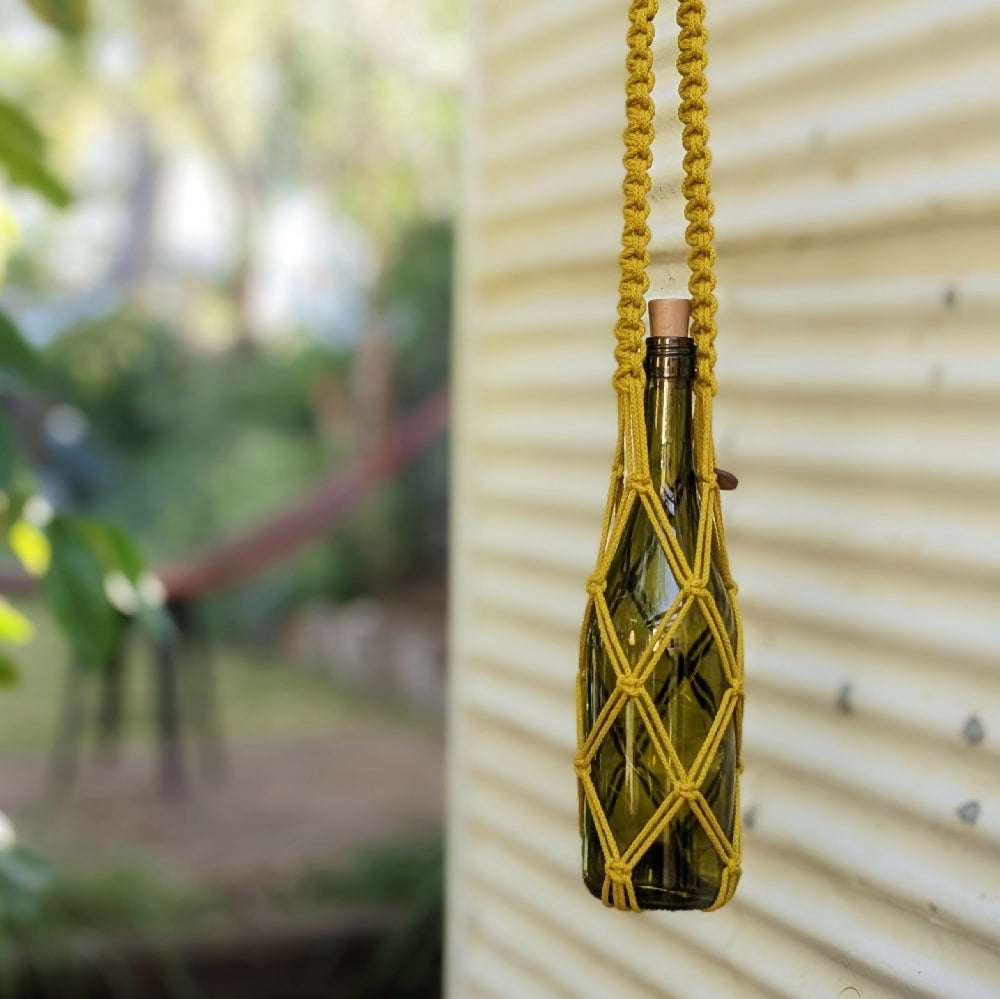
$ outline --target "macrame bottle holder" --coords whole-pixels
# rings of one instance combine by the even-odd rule
[[[618,366],[613,381],[618,397],[618,440],[595,574],[589,580],[577,689],[578,747],[576,762],[582,805],[585,797],[605,858],[604,904],[621,909],[639,911],[631,871],[687,802],[725,866],[714,910],[731,900],[740,877],[741,849],[739,789],[737,782],[733,837],[728,839],[700,790],[730,722],[735,724],[738,775],[742,770],[743,646],[742,625],[726,551],[712,427],[716,351],[713,205],[710,196],[707,108],[705,4],[700,0],[679,0],[677,18],[679,27],[680,119],[683,125],[685,218],[692,307],[691,333],[697,348],[694,425],[696,466],[701,513],[695,557],[690,565],[680,548],[650,477],[644,412],[645,302],[648,280],[650,230],[648,224],[655,108],[652,43],[658,0],[633,0],[629,11],[625,198],[623,245],[615,356]],[[666,649],[685,616],[698,605],[715,638],[728,682],[717,716],[694,763],[685,770],[645,686],[657,663],[655,649]],[[635,503],[643,504],[681,590],[635,667],[631,666],[615,632],[605,595],[608,571]],[[634,703],[667,770],[672,791],[627,850],[619,849],[590,774],[600,744],[629,700]],[[596,615],[605,647],[617,676],[616,687],[589,732],[585,714],[585,638],[591,615]],[[733,649],[709,586],[709,571],[714,562],[732,599],[738,647]]]

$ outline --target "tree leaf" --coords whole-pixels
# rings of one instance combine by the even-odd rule
[[[11,422],[5,413],[0,412],[0,490],[5,494],[9,494],[16,461],[16,441]]]
[[[79,37],[89,29],[89,7],[88,0],[26,0],[27,4],[40,19],[54,27],[68,37]]]
[[[17,148],[0,145],[0,158],[6,167],[11,183],[34,190],[55,206],[62,209],[73,203],[73,195],[66,185],[53,174],[40,158],[28,154]]]
[[[47,532],[52,551],[51,565],[43,581],[43,594],[50,609],[67,638],[80,664],[89,668],[102,668],[113,649],[119,633],[119,618],[106,596],[104,586],[104,566],[89,544],[86,535],[71,518],[57,517],[48,525]]]
[[[42,133],[25,111],[9,100],[0,97],[0,159],[6,166],[12,182],[35,190],[55,205],[63,208],[72,202],[72,195],[66,186],[52,174],[45,162],[46,152],[46,142]]]
[[[35,913],[37,897],[51,882],[51,870],[43,858],[19,843],[11,847],[0,852],[0,904],[7,914],[16,919],[29,919]]]
[[[35,631],[34,624],[28,618],[2,598],[0,598],[0,641],[16,645],[24,645],[31,641]]]
[[[99,560],[105,574],[116,572],[121,573],[133,585],[137,584],[145,569],[144,560],[135,545],[125,533],[116,527],[99,521],[79,519],[74,518],[72,522],[74,527]]]
[[[104,582],[105,594],[112,606],[122,613],[134,617],[143,628],[158,641],[166,641],[176,637],[176,629],[168,610],[163,606],[164,594],[150,595],[150,582],[156,583],[155,577],[146,570],[144,559],[132,540],[118,528],[99,521],[76,519],[74,523],[104,568]]]
[[[21,672],[19,666],[8,656],[4,653],[0,652],[0,688],[9,688],[17,686],[21,678]]]
[[[12,525],[8,534],[8,541],[12,550],[25,570],[31,575],[39,578],[45,575],[51,562],[51,546],[47,535],[39,528],[24,519],[19,519]]]
[[[46,142],[43,134],[25,110],[6,98],[0,97],[0,148],[12,149],[30,158],[43,159],[46,152]]]
[[[16,324],[5,311],[0,310],[0,372],[13,375],[25,382],[32,383],[37,382],[42,372],[42,362],[40,356],[25,338]]]
[[[22,517],[26,505],[39,491],[39,484],[33,472],[23,464],[15,463],[12,475],[6,490],[7,502],[0,510],[0,532],[7,531],[9,540],[9,533],[11,529]]]

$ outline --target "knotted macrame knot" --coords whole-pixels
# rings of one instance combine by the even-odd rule
[[[690,585],[684,588],[684,592],[688,598],[692,598],[704,600],[711,599],[711,594],[706,585]]]
[[[625,486],[627,491],[632,491],[640,493],[649,491],[652,487],[652,480],[648,474],[632,472],[625,478]]]
[[[616,353],[619,365],[612,379],[612,384],[616,392],[629,394],[632,389],[641,385],[644,379],[643,364],[640,356],[631,351],[622,350]]]
[[[676,784],[674,789],[678,796],[690,802],[697,798],[700,793],[698,786],[688,781],[683,781]]]
[[[577,756],[574,760],[574,765],[577,775],[581,778],[589,774],[591,767],[589,762],[583,756]]]
[[[631,879],[631,870],[629,866],[620,860],[611,860],[606,865],[606,875],[610,881],[614,884],[623,886],[629,883]]]
[[[606,592],[607,586],[607,580],[600,574],[595,574],[587,579],[587,591],[591,596],[595,597]]]
[[[620,690],[628,697],[638,697],[642,692],[645,685],[639,678],[633,675],[630,675],[619,678],[617,685]]]
[[[716,395],[717,389],[717,378],[713,375],[706,377],[699,376],[696,380],[696,386],[698,390],[712,396]]]

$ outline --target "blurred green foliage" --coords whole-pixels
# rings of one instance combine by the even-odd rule
[[[107,592],[107,580],[115,573],[134,589],[136,600],[130,611],[163,633],[162,611],[141,598],[139,584],[146,567],[138,550],[122,530],[100,522],[62,514],[37,523],[28,516],[29,505],[36,499],[37,484],[33,472],[24,466],[13,425],[7,410],[12,390],[27,383],[38,384],[44,380],[44,364],[10,317],[0,312],[0,447],[0,525],[6,545],[28,573],[41,579],[42,594],[65,635],[78,666],[102,668],[114,647],[122,621]],[[17,644],[25,639],[15,611],[4,603],[5,612],[0,622],[0,642]],[[7,684],[16,676],[16,665],[5,656],[0,673]]]
[[[55,341],[45,353],[50,395],[81,410],[91,425],[80,456],[61,448],[50,449],[46,459],[49,472],[67,484],[81,512],[123,526],[155,560],[177,558],[240,533],[278,511],[352,458],[353,351],[313,344],[295,350],[207,353],[192,349],[177,332],[131,307],[105,320],[77,327]],[[410,576],[442,569],[446,537],[447,446],[441,440],[369,502],[343,528],[289,565],[216,602],[213,619],[242,638],[265,638],[285,609],[310,597],[337,601],[384,591]],[[404,233],[387,266],[372,303],[389,328],[396,419],[448,381],[451,306],[451,226],[445,223],[424,223]],[[324,426],[321,397],[339,399],[341,411],[333,426]]]
[[[24,466],[10,414],[13,392],[38,385],[44,376],[42,360],[7,312],[0,311],[0,523],[7,546],[28,572],[43,579],[41,588],[54,616],[63,629],[79,665],[103,666],[114,643],[118,619],[105,591],[107,573],[118,572],[135,584],[143,571],[143,561],[129,540],[119,531],[95,522],[83,522],[64,515],[41,525],[25,515],[37,487],[33,474]],[[68,188],[49,170],[47,144],[42,131],[23,107],[7,98],[0,98],[0,160],[11,183],[33,189],[53,204],[63,208],[73,200]],[[80,37],[88,28],[88,0],[27,0],[28,7],[41,19],[69,38]],[[0,641],[16,645],[29,638],[33,629],[24,617],[4,602],[0,631]],[[0,685],[8,685],[17,678],[17,667],[9,657],[0,652]],[[10,858],[10,851],[0,851],[0,861]],[[0,880],[0,904],[5,900]]]
[[[64,870],[56,876],[47,878],[48,888],[31,908],[7,913],[5,918],[0,918],[0,927],[21,944],[52,944],[85,930],[104,932],[128,932],[132,934],[153,934],[176,931],[194,918],[202,917],[219,906],[219,900],[213,899],[207,889],[200,889],[179,879],[166,877],[139,860],[127,860],[107,867]]]
[[[109,580],[122,582],[140,618],[162,639],[164,616],[143,597],[144,551],[158,561],[202,550],[276,511],[351,457],[352,351],[295,343],[291,330],[279,350],[207,352],[131,287],[124,290],[112,315],[80,322],[38,355],[6,314],[0,314],[0,535],[25,569],[42,579],[42,594],[77,665],[102,667],[120,632],[123,610],[109,599]],[[435,140],[457,130],[454,95],[446,81],[424,100],[405,51],[388,58],[362,7],[355,5],[342,21],[313,4],[318,31],[305,19],[297,30],[281,4],[179,6],[158,1],[101,12],[112,22],[112,49],[126,33],[135,44],[137,76],[126,84],[84,79],[82,59],[33,66],[21,81],[32,105],[0,97],[0,165],[12,185],[32,190],[57,208],[72,204],[73,193],[59,175],[96,133],[104,142],[116,115],[156,128],[156,153],[201,139],[244,202],[261,201],[300,178],[323,187],[326,202],[360,220],[387,263],[372,303],[391,333],[397,417],[447,381],[450,314],[451,233],[448,224],[416,222],[429,206],[446,204],[450,181],[448,151]],[[365,506],[345,529],[282,569],[217,603],[218,614],[241,638],[267,636],[286,608],[308,597],[339,600],[397,585],[408,576],[442,568],[445,541],[446,447],[442,442]],[[147,873],[115,870],[89,880],[58,879],[52,892],[36,898],[49,876],[45,863],[19,844],[0,850],[0,934],[20,942],[87,929],[146,930],[181,922],[206,900],[172,890]],[[352,880],[330,876],[316,895],[394,902],[409,912],[398,933],[385,945],[381,983],[391,995],[421,995],[421,976],[432,975],[440,953],[441,863],[439,846],[425,854],[385,853]],[[40,242],[11,268],[24,302],[66,293]],[[23,0],[34,13],[72,43],[88,33],[88,0]],[[263,79],[258,53],[274,43],[274,96],[255,115],[245,115],[247,79]],[[242,301],[241,266],[252,259],[255,214],[244,207],[240,250],[224,283],[230,306]],[[43,417],[55,407],[77,407],[90,431],[74,442],[47,435]],[[22,515],[43,482],[62,512],[29,520]],[[0,644],[26,634],[15,608],[0,606]],[[252,690],[272,708],[289,695],[284,677],[271,685],[256,677]],[[329,425],[315,400],[331,390],[346,401],[340,424]],[[0,651],[0,686],[16,681],[19,660]],[[457,3],[436,0],[431,20],[454,19]],[[316,724],[330,725],[329,709],[315,698]],[[298,734],[308,713],[297,703],[291,715]],[[386,897],[386,873],[394,870],[392,898]],[[119,188],[121,206],[136,209]],[[80,45],[60,45],[79,57]]]
[[[0,159],[11,183],[31,189],[57,207],[64,208],[73,203],[73,195],[69,189],[52,171],[48,163],[48,145],[44,134],[23,106],[0,96]],[[82,38],[89,26],[89,0],[25,0],[27,7],[40,19],[70,39]]]
[[[0,913],[0,996],[23,993],[15,984],[12,963],[29,965],[42,982],[67,984],[66,965],[103,955],[104,963],[114,965],[114,947],[100,944],[118,939],[144,942],[158,956],[157,993],[181,997],[206,996],[184,967],[184,952],[176,945],[196,932],[214,931],[219,939],[238,940],[242,925],[258,921],[261,910],[285,919],[298,914],[384,911],[394,917],[362,967],[353,967],[349,980],[330,980],[341,999],[430,999],[439,985],[443,940],[443,852],[440,838],[384,843],[358,856],[315,868],[290,881],[257,884],[251,894],[228,888],[201,886],[154,869],[135,857],[98,869],[62,870],[51,878],[46,867],[25,856],[20,871],[10,862],[10,877],[48,888],[22,896]],[[145,993],[123,960],[109,993],[129,999]],[[0,857],[0,899],[6,898],[6,874]],[[311,972],[317,976],[327,971],[322,962],[313,962]],[[81,948],[83,934],[91,946]]]
[[[0,912],[6,921],[23,923],[36,917],[39,897],[51,881],[51,873],[48,864],[36,853],[19,843],[15,843],[0,850]]]
[[[423,839],[383,844],[358,857],[352,865],[313,872],[304,880],[303,891],[319,901],[359,905],[381,904],[401,911],[402,918],[393,930],[382,940],[356,993],[357,999],[427,999],[432,986],[437,984],[443,955],[445,862],[444,845],[440,835]]]
[[[397,400],[405,411],[436,390],[444,388],[449,382],[452,310],[453,227],[447,222],[433,222],[416,225],[403,235],[385,272],[376,299],[387,317],[394,343],[394,375]],[[403,574],[423,568],[442,572],[446,553],[448,474],[448,446],[446,437],[432,445],[425,454],[388,487],[385,514],[395,547],[395,572]]]
[[[38,17],[70,38],[81,37],[89,28],[89,0],[25,0]]]
[[[0,158],[12,183],[32,189],[58,207],[65,207],[72,203],[72,195],[66,186],[52,173],[47,164],[47,145],[42,132],[23,109],[9,100],[0,98]]]
[[[404,409],[416,404],[431,392],[447,384],[449,369],[452,293],[453,230],[450,223],[437,221],[418,224],[405,232],[393,252],[376,293],[376,305],[384,311],[392,333],[395,356],[395,381],[399,403]]]
[[[26,341],[19,329],[10,317],[0,310],[0,378],[15,384],[36,384],[41,374],[42,367],[38,354]]]

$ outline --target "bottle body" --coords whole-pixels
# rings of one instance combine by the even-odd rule
[[[654,651],[655,664],[644,686],[686,773],[691,771],[723,706],[729,685],[719,641],[699,602],[688,607],[673,635]],[[690,365],[664,366],[656,356],[647,359],[646,416],[651,477],[679,546],[690,565],[694,562],[701,513],[693,460]],[[655,744],[635,698],[627,698],[597,750],[589,771],[620,855],[624,856],[672,793],[671,768]],[[633,670],[673,608],[681,588],[642,502],[636,501],[611,563],[604,595],[613,627],[629,666]],[[633,866],[631,878],[638,906],[644,909],[706,909],[716,903],[726,864],[687,800],[680,803],[666,827]],[[735,821],[736,725],[730,720],[707,767],[700,790],[722,833],[731,841]],[[585,624],[585,736],[592,729],[618,682],[595,612]],[[602,898],[605,886],[605,857],[590,808],[583,803],[584,879],[591,893]],[[720,573],[712,565],[707,583],[732,648],[736,647],[735,616]]]

